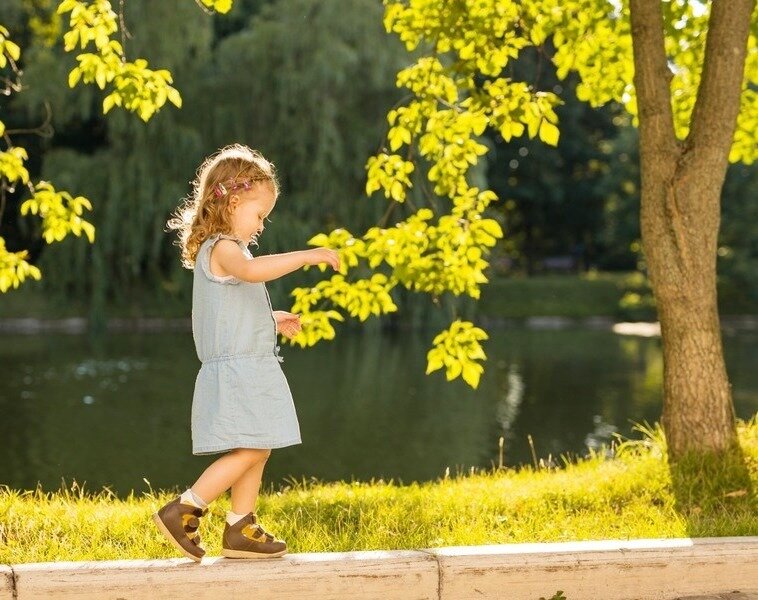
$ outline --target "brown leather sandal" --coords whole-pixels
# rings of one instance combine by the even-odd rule
[[[205,553],[205,549],[200,544],[201,540],[198,531],[199,526],[199,518],[205,515],[208,511],[189,504],[180,503],[180,497],[177,497],[157,511],[152,517],[158,528],[171,544],[187,557],[199,562]]]
[[[266,531],[258,524],[256,514],[251,512],[231,526],[226,522],[223,534],[221,555],[226,557],[233,558],[266,558],[279,557],[287,553],[287,546],[285,542],[277,539]]]

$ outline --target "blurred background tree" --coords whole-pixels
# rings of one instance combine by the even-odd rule
[[[400,44],[386,37],[381,24],[382,7],[370,0],[340,4],[298,0],[236,2],[230,14],[211,20],[188,0],[169,0],[159,3],[137,0],[124,3],[128,54],[149,56],[151,61],[170,70],[185,100],[181,111],[163,110],[146,124],[121,111],[102,115],[100,91],[92,86],[68,88],[65,83],[75,60],[61,48],[60,39],[65,24],[55,12],[56,2],[13,0],[0,6],[0,18],[23,47],[25,90],[1,102],[3,120],[19,128],[45,120],[49,105],[55,136],[18,135],[31,154],[30,171],[95,200],[92,218],[100,239],[91,246],[69,238],[49,253],[40,239],[38,223],[17,213],[21,195],[10,196],[0,231],[11,247],[31,248],[31,261],[43,267],[43,288],[58,297],[87,302],[94,320],[102,324],[108,304],[133,305],[188,301],[191,283],[177,261],[177,250],[164,230],[165,220],[189,189],[188,182],[204,156],[233,139],[261,149],[280,169],[284,195],[267,229],[266,253],[302,246],[316,231],[346,222],[367,228],[381,213],[382,208],[361,198],[365,179],[364,162],[380,141],[386,108],[400,97],[393,80],[404,53]]]
[[[55,136],[16,135],[30,153],[29,172],[96,200],[92,217],[100,236],[92,248],[78,239],[67,239],[49,250],[40,238],[38,221],[18,214],[21,196],[9,195],[0,228],[9,248],[31,248],[31,262],[43,267],[45,293],[87,306],[101,322],[109,304],[186,306],[189,288],[162,222],[186,192],[194,168],[207,152],[232,140],[241,140],[270,154],[283,176],[285,194],[264,239],[265,251],[279,251],[300,245],[315,232],[343,224],[360,230],[376,223],[382,207],[362,199],[363,159],[381,145],[384,112],[402,97],[394,85],[395,74],[407,59],[401,44],[381,30],[382,9],[373,2],[319,3],[306,0],[236,0],[229,14],[208,18],[191,2],[175,0],[151,4],[136,0],[125,3],[128,53],[147,56],[173,72],[184,99],[183,110],[164,110],[146,125],[116,111],[102,116],[99,91],[91,86],[70,89],[64,84],[75,60],[61,48],[64,19],[56,13],[54,0],[8,0],[0,6],[0,17],[23,50],[24,92],[0,99],[1,116],[9,128],[24,129],[44,123],[49,102]],[[506,234],[494,252],[496,271],[513,274],[560,270],[627,270],[645,266],[640,254],[637,132],[619,105],[610,104],[595,111],[575,98],[576,74],[558,82],[553,64],[542,51],[527,48],[511,66],[511,75],[557,91],[565,101],[557,110],[564,132],[556,149],[530,140],[503,141],[495,132],[485,134],[492,149],[483,175],[502,200],[497,207]],[[720,247],[720,284],[730,304],[748,311],[758,298],[758,279],[750,275],[758,259],[758,231],[749,217],[755,205],[758,171],[754,166],[731,165],[725,182]],[[272,293],[282,301],[287,288],[276,281]],[[396,299],[405,306],[413,302],[401,291]]]

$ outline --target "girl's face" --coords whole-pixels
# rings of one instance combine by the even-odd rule
[[[273,186],[265,182],[258,182],[249,190],[239,190],[234,192],[229,201],[229,208],[231,212],[231,222],[233,235],[248,243],[261,234],[265,228],[264,220],[273,209],[276,201]]]

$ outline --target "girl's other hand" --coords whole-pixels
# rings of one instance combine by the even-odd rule
[[[299,315],[285,311],[278,311],[273,311],[274,320],[275,318],[277,332],[290,339],[299,333],[301,329],[301,324]]]
[[[312,249],[306,251],[306,265],[318,265],[324,263],[330,264],[335,271],[339,270],[340,261],[338,252],[332,249],[319,247]]]

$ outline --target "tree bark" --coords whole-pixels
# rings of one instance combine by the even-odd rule
[[[664,358],[664,406],[662,419],[671,459],[675,459],[690,451],[727,451],[736,441],[734,410],[724,359],[716,296],[716,257],[720,212],[720,197],[739,109],[750,19],[756,0],[713,0],[702,76],[688,138],[682,142],[676,139],[671,106],[670,73],[665,54],[661,0],[631,0],[631,19],[640,138],[641,202],[641,230],[644,253],[661,323]]]

